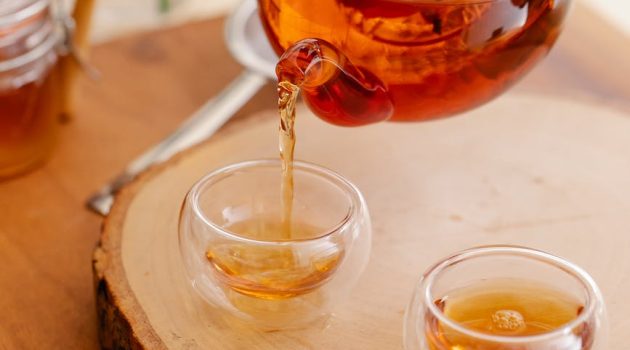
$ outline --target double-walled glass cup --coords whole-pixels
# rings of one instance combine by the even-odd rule
[[[371,228],[368,210],[362,195],[355,186],[336,173],[317,165],[301,162],[294,162],[294,193],[290,228],[282,221],[281,164],[279,160],[256,160],[234,164],[212,172],[194,185],[186,197],[180,213],[179,236],[180,251],[192,286],[204,300],[228,315],[265,329],[279,329],[300,328],[329,315],[334,305],[348,295],[368,262],[371,245]]]
[[[438,262],[425,273],[416,288],[405,315],[404,332],[405,350],[606,350],[607,334],[605,308],[602,296],[595,282],[583,269],[561,258],[533,249],[511,246],[488,246],[463,251]],[[490,322],[482,323],[482,313],[489,315]],[[524,332],[536,328],[536,332]]]

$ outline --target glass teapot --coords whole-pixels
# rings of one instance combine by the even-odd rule
[[[298,85],[306,103],[320,118],[337,125],[356,126],[385,120],[398,121],[421,121],[453,115],[481,105],[503,92],[527,72],[547,53],[558,37],[571,0],[269,0],[258,0],[261,18],[268,38],[276,52],[282,55],[276,70],[279,78]]]

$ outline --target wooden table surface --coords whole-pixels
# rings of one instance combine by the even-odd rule
[[[25,176],[0,184],[0,349],[97,349],[96,318],[92,286],[91,257],[98,238],[102,219],[83,208],[85,199],[145,149],[165,136],[207,99],[216,93],[239,73],[240,68],[229,56],[222,41],[222,20],[208,20],[162,31],[136,35],[99,46],[93,50],[93,60],[104,76],[99,83],[81,80],[76,119],[64,128],[58,149],[46,166]],[[514,90],[562,95],[582,99],[603,99],[610,104],[630,111],[630,66],[626,63],[630,53],[630,40],[610,25],[577,3],[572,12],[565,32],[551,55]],[[275,90],[270,84],[238,114],[241,118],[255,111],[274,107]]]

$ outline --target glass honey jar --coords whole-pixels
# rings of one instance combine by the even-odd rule
[[[61,36],[57,27],[51,0],[12,0],[7,2],[0,1],[0,179],[8,178],[34,168],[45,160],[55,145],[59,126],[59,75],[57,50],[59,46]]]

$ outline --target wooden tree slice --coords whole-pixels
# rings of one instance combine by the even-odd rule
[[[532,96],[506,96],[465,116],[433,122],[410,124],[383,124],[353,129],[336,128],[319,121],[303,109],[298,112],[296,156],[334,169],[354,182],[364,193],[372,214],[374,234],[372,260],[349,301],[339,307],[325,328],[266,333],[228,324],[196,295],[187,282],[179,255],[177,237],[178,210],[186,192],[197,179],[217,167],[242,160],[277,156],[277,122],[274,111],[234,126],[207,143],[185,153],[147,173],[121,193],[103,229],[102,240],[94,255],[94,271],[103,346],[107,348],[140,349],[401,349],[403,313],[418,277],[430,264],[454,251],[483,244],[518,244],[549,251],[581,265],[595,277],[605,294],[610,312],[611,336],[610,349],[626,348],[624,331],[630,328],[630,304],[628,300],[630,261],[630,115],[601,106]]]

